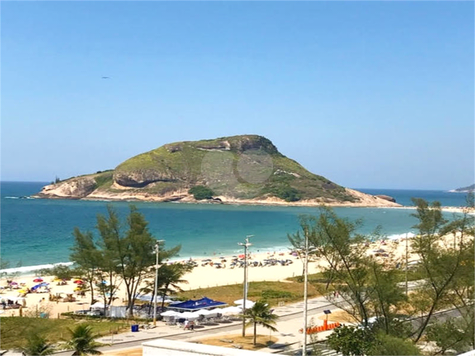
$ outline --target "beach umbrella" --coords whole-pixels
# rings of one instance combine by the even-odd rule
[[[10,282],[10,285],[18,285],[18,283],[13,281],[14,282]]]
[[[203,315],[208,318],[213,317],[217,317],[218,313],[220,313],[220,311],[219,309],[215,309],[213,310],[200,310],[200,314]]]
[[[38,277],[34,279],[33,282],[38,283],[43,282],[43,279],[39,277]]]
[[[246,307],[248,306],[252,307],[255,303],[255,302],[246,299]],[[240,305],[244,304],[244,300],[242,299],[241,299],[234,301],[234,304],[239,305]]]
[[[198,318],[199,316],[199,314],[197,315],[192,312],[183,312],[178,315],[178,317],[183,318],[190,320],[194,320]]]
[[[254,306],[255,302],[249,301],[251,300],[246,300],[246,309],[252,308]],[[235,301],[235,305],[236,304],[240,306],[244,305],[243,304],[243,300],[241,299],[242,300]]]
[[[167,311],[166,311],[160,314],[162,316],[177,316],[181,314],[175,311],[169,310]]]
[[[192,314],[198,318],[200,315],[203,315],[201,310],[195,310],[197,311],[193,311]]]
[[[234,315],[242,313],[242,308],[238,306],[230,306],[222,309],[220,309],[220,313],[224,315]]]
[[[78,284],[82,284],[85,282],[81,280],[76,280],[72,283]]]

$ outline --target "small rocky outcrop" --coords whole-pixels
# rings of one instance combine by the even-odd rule
[[[39,194],[38,192],[38,196],[44,198],[58,198],[81,199],[86,197],[93,192],[96,188],[96,182],[94,178],[90,177],[78,177],[80,178],[75,178],[45,186]]]
[[[390,196],[386,195],[376,195],[376,197],[386,200],[390,202],[396,203],[396,199]]]

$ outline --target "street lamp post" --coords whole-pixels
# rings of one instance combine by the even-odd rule
[[[405,245],[405,261],[405,292],[406,298],[408,295],[408,235],[406,232]]]
[[[247,235],[245,239],[245,243],[239,243],[237,244],[244,247],[244,273],[243,294],[243,302],[242,306],[243,310],[243,313],[245,313],[246,307],[247,294],[248,290],[247,285],[247,249],[252,245],[249,241],[249,238],[253,237],[253,235]],[[246,321],[243,317],[242,336],[245,337],[245,327]]]
[[[307,312],[308,290],[308,252],[309,246],[308,235],[306,231],[305,233],[305,252],[304,275],[304,308],[303,313],[304,323],[303,332],[303,336],[302,355],[307,355]]]
[[[156,322],[157,304],[157,296],[158,278],[159,258],[160,243],[165,241],[163,240],[157,240],[155,244],[155,251],[154,251],[156,255],[155,272],[154,291],[154,302],[153,321],[153,325],[156,326]]]

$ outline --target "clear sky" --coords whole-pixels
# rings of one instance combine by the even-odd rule
[[[474,2],[99,2],[1,2],[1,180],[48,181],[113,168],[128,158],[170,142],[252,133],[266,136],[287,156],[296,160],[313,172],[345,186],[357,188],[450,189],[474,183]]]

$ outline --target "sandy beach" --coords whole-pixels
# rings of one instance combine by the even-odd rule
[[[2,299],[15,301],[22,306],[22,314],[27,315],[34,313],[46,313],[52,318],[56,318],[63,312],[90,309],[90,293],[85,293],[85,296],[78,296],[75,291],[77,286],[72,279],[64,285],[55,280],[53,276],[41,276],[44,282],[48,283],[49,292],[39,293],[29,293],[21,300],[21,286],[31,288],[39,283],[32,281],[37,277],[33,275],[17,277],[13,279],[18,289],[7,289],[7,278],[2,278],[0,284],[3,288],[0,295]],[[198,264],[192,271],[185,275],[184,279],[189,282],[179,285],[184,290],[189,290],[226,285],[239,284],[243,283],[244,268],[237,267],[231,268],[230,266],[233,256],[215,256],[214,258],[194,259]],[[302,260],[288,251],[271,253],[251,253],[249,260],[253,262],[258,266],[248,267],[248,281],[282,281],[289,277],[301,275],[303,268]],[[368,253],[396,265],[397,262],[402,262],[405,257],[406,246],[404,238],[396,240],[379,241],[369,245]],[[116,295],[118,297],[112,305],[122,305],[126,297],[125,287],[122,283]],[[76,301],[65,302],[48,300],[50,294],[54,296],[59,295],[63,296],[72,295]],[[267,259],[273,259],[287,261],[287,265],[259,266]],[[309,260],[309,274],[317,273],[322,262]],[[19,316],[20,309],[6,309],[1,311],[1,316]],[[418,258],[414,254],[408,254],[408,260],[413,261]],[[217,264],[222,267],[216,268]]]

